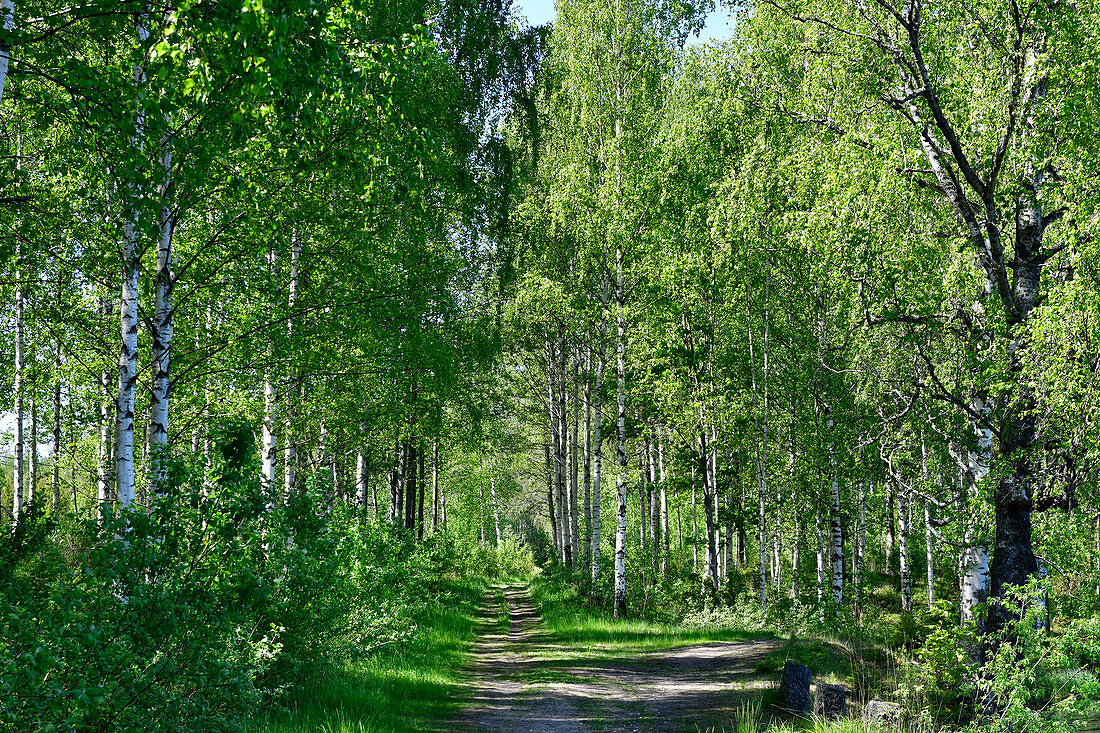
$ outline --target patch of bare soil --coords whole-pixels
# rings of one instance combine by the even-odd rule
[[[509,608],[510,623],[507,633],[498,631],[484,635],[475,646],[471,685],[471,705],[445,730],[466,733],[564,733],[573,732],[644,733],[684,733],[731,726],[744,706],[756,700],[767,683],[755,672],[759,663],[783,644],[776,640],[712,643],[639,653],[624,659],[603,650],[553,644],[540,632],[537,612],[525,588],[509,587],[504,592]]]

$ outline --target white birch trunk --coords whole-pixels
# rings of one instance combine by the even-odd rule
[[[831,473],[830,490],[830,561],[832,600],[839,608],[843,599],[843,568],[844,564],[843,543],[843,535],[841,521],[841,501],[835,454],[835,441],[833,435],[834,422],[831,413],[831,408],[826,406],[827,415],[826,422],[826,427],[829,434],[828,441]]]
[[[134,416],[135,393],[137,380],[137,351],[140,254],[138,243],[140,224],[139,202],[140,190],[133,184],[130,190],[130,210],[123,228],[122,256],[123,266],[120,305],[120,330],[121,344],[118,368],[118,395],[116,403],[116,427],[115,472],[119,505],[125,509],[133,503],[135,497]],[[135,117],[134,131],[129,140],[131,148],[139,152],[144,148],[145,118],[141,100],[141,90],[146,80],[143,58],[134,64],[133,73],[137,111]],[[138,46],[143,48],[149,37],[147,9],[135,17],[135,34]]]
[[[161,192],[162,205],[158,223],[159,232],[155,278],[155,304],[152,333],[153,367],[153,385],[151,399],[151,429],[150,474],[153,491],[158,494],[164,494],[168,489],[168,481],[166,461],[168,457],[171,346],[174,327],[174,310],[172,300],[172,290],[174,283],[174,274],[172,270],[172,241],[175,224],[169,200],[171,189],[171,168],[172,152],[167,139],[162,142],[162,162],[164,177]]]
[[[62,416],[61,405],[61,387],[62,351],[59,339],[55,344],[54,367],[53,403],[53,427],[52,442],[53,464],[51,483],[51,511],[56,514],[60,511],[60,479]]]
[[[659,427],[657,444],[660,491],[660,517],[662,544],[661,567],[661,576],[667,576],[671,560],[671,554],[668,507],[664,457],[664,447]]]
[[[593,411],[594,415],[593,475],[592,494],[591,574],[593,585],[599,580],[601,568],[601,500],[603,425],[603,386],[606,368],[606,338],[607,334],[606,319],[607,284],[606,278],[603,283],[603,305],[599,335],[599,347],[595,382]]]
[[[571,550],[571,567],[577,563],[580,556],[580,546],[579,519],[580,509],[578,501],[579,459],[579,421],[580,413],[576,380],[576,371],[574,371],[574,378],[570,396],[573,407],[573,419],[571,429],[570,451],[569,501],[569,518]]]
[[[500,523],[499,508],[497,494],[495,488],[495,474],[492,459],[490,459],[489,464],[490,500],[495,532],[495,547],[499,548],[502,542]]]
[[[967,458],[962,477],[963,484],[962,493],[966,508],[964,539],[960,560],[961,579],[960,586],[960,617],[963,624],[973,621],[978,606],[986,601],[989,589],[990,557],[988,547],[974,540],[974,506],[976,502],[979,484],[989,472],[992,458],[992,434],[988,428],[978,427],[976,431],[977,439],[977,451],[967,451]],[[971,406],[975,413],[987,417],[992,407],[980,397],[975,397]]]
[[[433,498],[432,509],[432,534],[436,533],[439,529],[441,504],[440,499],[439,468],[439,447],[437,439],[432,445],[432,494]]]
[[[297,464],[298,460],[294,421],[296,417],[297,401],[297,377],[292,367],[284,403],[284,438],[285,452],[284,475],[284,500],[288,500],[295,490],[297,479]],[[294,324],[299,282],[299,265],[301,246],[297,232],[292,232],[290,254],[290,275],[288,287],[288,312],[286,326],[288,345],[293,343]]]
[[[14,0],[0,0],[0,24],[6,37],[9,37],[14,28],[14,21],[15,5]],[[0,45],[0,103],[2,101],[10,66],[11,54],[11,46],[5,43]]]
[[[698,571],[699,567],[698,540],[697,511],[697,498],[696,471],[694,467],[692,469],[691,492],[692,509],[691,530],[693,566],[694,570]]]
[[[861,482],[859,490],[857,529],[853,552],[854,556],[853,571],[853,597],[856,621],[860,618],[862,610],[862,594],[863,572],[865,560],[866,532],[866,503],[867,495],[866,482]]]
[[[623,263],[624,255],[621,237],[616,237],[616,275],[615,288],[617,331],[616,349],[617,401],[616,443],[617,463],[617,488],[618,500],[615,554],[614,617],[619,618],[626,610],[626,547],[628,491],[626,446],[626,394],[625,379],[626,323]],[[618,140],[620,131],[615,133]]]
[[[277,502],[276,491],[276,467],[278,448],[275,430],[277,423],[277,392],[272,374],[273,366],[269,364],[264,376],[264,412],[262,426],[262,466],[261,475],[264,491],[268,499],[268,509],[273,508]]]
[[[24,298],[23,279],[25,275],[22,259],[22,246],[17,237],[15,255],[16,263],[15,322],[14,389],[15,405],[13,487],[13,503],[12,507],[13,527],[19,524],[23,510],[23,496],[25,476],[24,459],[24,412],[25,366],[24,343]]]
[[[583,390],[584,412],[583,462],[583,478],[584,544],[582,558],[587,564],[591,574],[592,552],[592,497],[591,492],[592,470],[592,419],[591,386],[590,374],[591,370],[591,351],[586,360],[586,370]]]
[[[824,621],[825,575],[825,564],[824,533],[821,508],[820,503],[815,502],[816,559],[817,581],[817,597],[819,613],[819,618]]]
[[[365,514],[368,504],[368,495],[367,464],[365,452],[362,444],[365,427],[364,422],[359,422],[359,441],[356,453],[356,503],[359,510]]]
[[[29,432],[26,449],[29,453],[29,467],[27,484],[25,490],[25,499],[28,504],[35,501],[38,482],[38,443],[37,404],[36,399],[33,395],[30,399],[29,418]]]
[[[906,613],[912,611],[912,594],[910,561],[909,557],[910,513],[910,498],[908,489],[897,476],[896,481],[898,492],[899,553],[899,568],[902,609]]]

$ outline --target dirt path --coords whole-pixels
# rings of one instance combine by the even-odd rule
[[[560,733],[575,732],[642,733],[684,733],[731,726],[742,706],[756,699],[765,683],[755,674],[758,664],[783,643],[775,640],[711,643],[658,651],[631,650],[629,645],[595,645],[552,643],[539,628],[538,614],[525,587],[503,588],[509,612],[508,631],[497,630],[483,636],[475,646],[470,707],[445,730],[467,733]]]

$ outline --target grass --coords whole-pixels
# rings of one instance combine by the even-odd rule
[[[449,583],[443,596],[453,600],[447,604],[433,604],[416,622],[422,631],[405,644],[377,649],[361,661],[331,671],[292,699],[288,710],[263,716],[253,729],[254,733],[388,733],[430,730],[433,722],[445,720],[457,710],[461,701],[462,668],[466,661],[475,636],[485,624],[497,626],[501,621],[494,611],[488,619],[478,617],[478,610],[483,606],[488,588],[485,580],[473,580]],[[490,597],[499,601],[498,590]]]
[[[751,638],[775,638],[770,635],[733,628],[719,628],[715,627],[691,628],[680,625],[637,619],[613,620],[605,610],[588,608],[580,602],[579,594],[573,585],[536,578],[530,587],[542,619],[542,628],[549,640],[565,648],[581,646],[604,657],[630,656],[647,651],[660,651],[687,645],[721,641],[741,641]]]

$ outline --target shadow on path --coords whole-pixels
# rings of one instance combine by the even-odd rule
[[[783,644],[780,640],[763,639],[699,644],[658,651],[609,650],[552,640],[540,629],[537,611],[525,587],[512,586],[502,589],[510,618],[507,632],[497,629],[483,635],[474,647],[469,708],[443,729],[457,733],[565,733],[569,732],[650,733],[680,733],[732,725],[743,707],[757,700],[766,683],[756,673],[757,665]],[[484,623],[495,625],[497,607],[490,606],[484,613]]]

